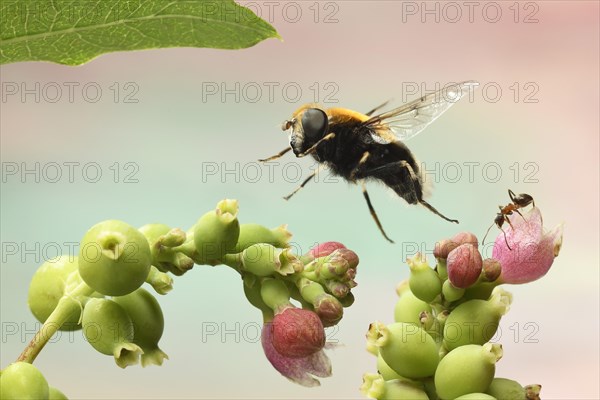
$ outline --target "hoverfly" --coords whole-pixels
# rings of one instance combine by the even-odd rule
[[[420,204],[447,221],[458,223],[456,219],[451,219],[443,215],[424,199],[425,175],[413,154],[403,142],[417,135],[461,98],[468,94],[479,83],[468,81],[450,86],[383,113],[375,114],[389,103],[384,103],[365,113],[343,108],[330,108],[326,109],[315,104],[306,104],[295,111],[290,119],[284,121],[282,131],[290,131],[290,145],[275,155],[258,161],[266,162],[280,158],[291,150],[298,157],[311,156],[319,163],[319,167],[326,166],[336,175],[342,177],[350,183],[361,183],[362,191],[371,215],[382,234],[389,242],[394,243],[386,234],[372,204],[364,182],[368,180],[379,180],[410,204]],[[311,180],[318,172],[319,168],[303,181],[294,191],[284,198],[288,200]]]
[[[515,212],[524,218],[518,210],[531,204],[535,207],[535,202],[532,196],[524,193],[517,195],[511,190],[509,188],[508,192],[511,202],[505,206],[499,206],[499,210],[492,224],[488,229],[482,241],[483,245],[487,236],[491,228],[495,225],[503,232],[507,249],[512,250],[507,240],[506,233],[502,227],[505,221],[513,228],[508,216]]]

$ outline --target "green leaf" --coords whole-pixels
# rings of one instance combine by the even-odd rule
[[[9,1],[3,0],[0,9],[0,64],[24,61],[47,61],[70,65],[79,65],[107,52],[173,47],[202,47],[226,49],[237,49],[250,47],[267,38],[280,38],[275,29],[248,9],[237,4],[232,0],[95,0],[23,0]]]

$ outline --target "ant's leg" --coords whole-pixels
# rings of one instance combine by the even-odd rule
[[[260,159],[257,161],[262,162],[266,162],[271,161],[277,159],[281,157],[291,150],[291,147],[288,147],[286,148],[275,155],[272,156],[264,159]]]
[[[304,157],[313,153],[317,148],[320,144],[335,137],[335,133],[331,132],[318,141],[306,151],[297,155],[298,158]]]
[[[482,247],[485,243],[485,241],[490,230],[494,225],[494,224],[493,222],[487,230],[486,233],[483,238],[482,243]]]
[[[515,209],[514,211],[522,217],[524,221],[526,221],[524,217],[519,210]]]
[[[371,215],[380,231],[383,235],[385,239],[389,241],[390,243],[394,243],[387,235],[384,230],[381,223],[371,202],[367,191],[364,182],[360,182],[362,183],[362,189],[363,195],[367,203]]]
[[[512,249],[508,243],[505,231],[501,228],[500,228],[502,231],[504,235],[505,242],[507,246],[508,249],[512,251]]]
[[[512,213],[511,211],[509,214],[505,214],[504,216],[504,220],[509,224],[512,230],[514,230],[514,228],[511,223],[509,217],[508,219],[508,215],[511,215]]]
[[[319,165],[316,170],[305,179],[293,192],[283,198],[288,201],[292,196],[305,186],[312,178],[316,176],[319,171],[322,167],[322,165]]]

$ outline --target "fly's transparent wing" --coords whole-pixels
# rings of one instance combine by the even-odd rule
[[[364,128],[368,128],[372,133],[374,139],[379,142],[390,142],[398,139],[405,141],[415,136],[423,130],[434,121],[454,104],[462,98],[468,95],[479,83],[472,81],[467,81],[453,85],[449,85],[438,91],[424,96],[397,108],[384,113],[379,114],[370,118],[361,125]]]

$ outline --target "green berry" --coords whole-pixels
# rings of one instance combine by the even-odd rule
[[[0,378],[0,399],[5,400],[9,400],[48,399],[49,395],[49,387],[45,378],[39,370],[31,364],[24,362],[17,362],[11,364],[1,371]]]
[[[442,293],[445,300],[449,302],[453,302],[460,299],[464,294],[465,293],[465,289],[461,288],[457,288],[453,286],[449,279],[443,282]]]
[[[157,346],[162,336],[164,328],[164,317],[162,311],[158,302],[152,294],[144,289],[140,288],[134,292],[125,296],[115,297],[112,299],[123,308],[129,316],[133,324],[134,332],[133,343],[139,346],[143,351],[141,358],[142,366],[152,365],[162,365],[164,359],[169,357]]]
[[[426,259],[422,257],[420,253],[417,253],[414,257],[407,259],[410,270],[409,284],[411,292],[420,299],[425,302],[430,303],[441,293],[442,287],[442,283],[438,275],[428,264]]]
[[[261,297],[265,304],[277,313],[290,306],[290,292],[285,283],[277,279],[267,278],[262,281],[261,288]]]
[[[250,304],[257,308],[262,312],[264,316],[271,320],[274,315],[272,310],[263,300],[261,296],[261,284],[257,278],[253,274],[245,274],[243,280],[243,285],[244,293],[246,297]]]
[[[471,394],[466,394],[458,397],[454,400],[499,400],[495,397],[484,393],[469,393]]]
[[[508,311],[512,298],[509,293],[501,289],[497,289],[489,300],[484,300],[474,299],[461,304],[452,311],[448,317],[444,326],[444,342],[449,351],[468,344],[475,344],[482,345],[490,340],[495,334],[498,328],[501,317]]]
[[[84,335],[89,343],[98,351],[103,354],[109,355],[113,355],[117,365],[124,369],[127,366],[137,364],[142,353],[142,349],[137,345],[132,342],[134,335],[134,327],[131,318],[123,308],[114,301],[106,299],[92,299],[87,302],[84,309],[82,321]]]
[[[478,281],[477,283],[470,287],[466,289],[464,294],[461,300],[465,300],[476,299],[486,300],[490,297],[492,292],[497,285],[498,287],[498,282],[492,282]]]
[[[66,396],[66,395],[56,388],[52,387],[50,387],[49,390],[49,400],[68,400],[68,398]]]
[[[436,267],[435,269],[440,279],[444,280],[448,279],[447,263],[445,259],[438,258],[437,261]]]
[[[526,391],[524,387],[516,381],[504,378],[494,378],[486,392],[488,394],[500,400],[522,400],[526,399]]]
[[[272,275],[276,272],[280,271],[282,267],[282,263],[280,257],[283,251],[269,244],[263,243],[250,246],[242,252],[242,265],[244,270],[253,274],[259,277],[264,277]]]
[[[224,255],[235,252],[235,248],[240,234],[240,225],[237,218],[238,210],[238,201],[225,199],[218,203],[216,209],[205,214],[200,218],[194,227],[193,239],[198,255],[198,261],[203,264],[218,265]]]
[[[378,354],[377,357],[377,369],[379,373],[384,379],[385,380],[402,379],[406,379],[397,373],[390,367],[387,364],[381,355],[382,354]]]
[[[123,222],[115,220],[108,220],[95,225],[82,238],[79,256],[79,272],[86,284],[101,294],[113,296],[121,296],[132,292],[143,284],[149,272],[152,259],[148,242],[145,236],[133,227]]]
[[[72,275],[75,283],[81,283],[81,278],[77,272],[78,268],[77,257],[66,255],[62,255],[56,259],[46,262],[39,267],[33,276],[29,286],[28,299],[28,304],[31,311],[38,321],[44,323],[57,306],[60,299],[64,296],[67,289],[67,282]],[[79,323],[80,313],[77,313],[70,316],[60,328],[62,330],[76,330],[82,328]]]
[[[378,322],[371,324],[367,337],[369,341],[374,343],[379,347],[379,351],[384,360],[395,372],[404,377],[411,379],[423,378],[433,375],[439,362],[438,351],[435,341],[426,331],[410,323],[394,323],[386,326]]]
[[[500,345],[487,343],[485,346],[473,345],[467,345],[459,347],[451,351],[442,358],[435,372],[435,385],[440,398],[446,400],[454,399],[460,396],[471,393],[484,393],[490,385],[494,377],[495,371],[495,365],[502,355],[502,349]]]
[[[234,250],[237,253],[241,252],[252,245],[260,243],[266,243],[279,248],[283,248],[288,246],[288,242],[292,235],[287,230],[287,226],[283,225],[276,228],[270,229],[258,224],[244,224],[240,225],[240,231],[238,240]]]
[[[385,380],[380,374],[365,374],[363,377],[363,383],[360,389],[363,394],[368,397],[383,400],[409,399],[414,400],[427,400],[429,399],[423,388],[423,384],[402,378],[401,379]]]
[[[394,316],[395,322],[411,323],[420,326],[420,314],[423,312],[427,312],[431,313],[432,309],[430,305],[416,297],[410,290],[406,290],[400,297],[396,303],[394,311]]]

